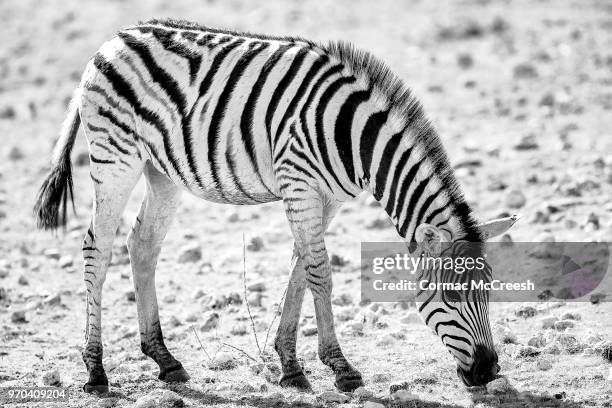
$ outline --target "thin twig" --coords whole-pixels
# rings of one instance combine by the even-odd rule
[[[274,314],[273,318],[267,330],[264,344],[263,353],[265,353],[268,342],[270,332],[274,324],[277,317],[281,312],[281,310],[287,291],[287,287],[285,287],[285,289],[278,305],[277,310]]]
[[[199,343],[201,348],[204,352],[210,361],[212,362],[212,359],[208,353],[200,340],[200,339],[194,327],[193,326],[191,327],[197,340]]]
[[[246,248],[244,232],[243,233],[243,280],[244,294],[244,298],[247,308],[248,313],[256,343],[259,353],[260,357],[263,361],[262,351],[261,347],[260,347],[256,331],[255,326],[254,320],[252,316],[250,307],[247,296],[246,270]]]
[[[258,362],[258,360],[253,357],[249,354],[243,350],[239,348],[228,343],[223,342],[219,343],[224,346],[226,346],[236,350],[242,353],[247,357],[252,360],[256,362]]]

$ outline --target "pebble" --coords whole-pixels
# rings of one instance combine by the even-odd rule
[[[363,406],[363,408],[384,408],[386,407],[382,404],[372,401],[366,401]],[[612,379],[612,376],[611,377]]]
[[[341,267],[345,266],[349,263],[348,259],[345,258],[337,254],[332,254],[330,258],[330,262],[331,266]]]
[[[504,394],[511,390],[511,387],[508,381],[505,377],[500,377],[490,382],[486,385],[486,389],[489,394]]]
[[[246,247],[246,249],[250,251],[255,252],[261,251],[264,247],[264,242],[262,238],[258,236],[251,238],[250,242],[249,243]]]
[[[51,305],[49,306],[57,305],[61,304],[61,295],[58,293],[55,294],[46,296],[43,301],[46,305]]]
[[[90,162],[89,153],[88,151],[79,151],[76,155],[74,159],[74,162],[76,166],[81,167],[88,166]]]
[[[332,299],[332,304],[338,306],[348,306],[353,304],[353,300],[351,296],[345,293],[344,293],[339,296],[334,297],[333,301]]]
[[[349,401],[351,399],[346,395],[338,392],[332,391],[326,391],[317,395],[317,399],[321,401],[335,403],[345,403]]]
[[[539,350],[535,347],[528,345],[524,346],[520,346],[517,351],[516,353],[516,357],[524,358],[527,357],[531,357],[536,356],[540,354],[540,350]]]
[[[558,321],[558,318],[554,316],[546,316],[548,317],[543,317],[541,320],[542,328],[545,329],[549,329],[554,328],[555,323]]]
[[[517,343],[517,337],[508,327],[501,325],[496,325],[494,329],[496,335],[501,343],[507,344],[512,343],[512,344]]]
[[[575,312],[565,312],[561,317],[562,320],[570,320],[579,321],[582,319],[581,315]]]
[[[25,275],[20,275],[20,277],[18,279],[17,283],[24,286],[29,284],[29,282]]]
[[[537,361],[537,368],[542,371],[547,371],[551,369],[552,369],[553,365],[551,361],[546,359],[541,359]]]
[[[225,352],[220,352],[213,357],[212,361],[209,362],[209,368],[213,370],[229,370],[234,368],[238,365],[236,360],[232,354]]]
[[[523,193],[519,190],[514,189],[509,191],[506,196],[506,204],[509,208],[516,209],[523,207],[526,203],[526,199]]]
[[[559,320],[554,324],[554,328],[559,331],[563,331],[569,328],[573,328],[575,325],[574,321],[570,320]]]
[[[376,373],[372,375],[372,382],[375,383],[381,383],[388,382],[391,378],[389,374],[385,373]]]
[[[258,281],[258,282],[248,285],[247,288],[249,291],[256,292],[262,292],[266,290],[266,285],[264,281]]]
[[[44,385],[51,386],[60,386],[61,382],[60,375],[58,370],[52,370],[45,372],[42,377],[42,382]]]
[[[208,312],[204,317],[204,323],[200,326],[200,330],[204,332],[206,332],[210,331],[214,329],[218,326],[219,319],[220,317],[218,313],[216,312]]]
[[[515,312],[516,317],[529,318],[534,316],[537,314],[537,310],[534,307],[530,306],[520,306]]]
[[[306,345],[302,347],[301,348],[298,354],[305,360],[315,360],[317,357],[317,352],[310,345]]]
[[[250,306],[257,307],[262,307],[263,294],[260,292],[256,292],[248,296],[247,301]]]
[[[392,335],[387,333],[381,336],[379,336],[376,342],[376,345],[381,346],[390,346],[394,344],[395,343],[395,339]]]
[[[13,161],[17,161],[23,159],[25,156],[21,149],[17,146],[13,146],[10,150],[8,156],[9,160]]]
[[[67,268],[73,266],[74,261],[72,256],[68,255],[65,255],[60,258],[58,263],[61,268]]]
[[[533,150],[538,148],[539,146],[537,142],[536,143],[535,135],[531,134],[522,137],[520,141],[514,145],[514,149],[523,151],[526,150]]]
[[[312,336],[317,334],[318,332],[317,326],[315,325],[310,324],[305,326],[301,329],[301,331],[302,335],[307,336]]]
[[[202,259],[202,250],[199,244],[195,243],[192,243],[180,249],[177,261],[180,263],[191,263],[199,261]]]
[[[595,293],[590,296],[590,302],[593,304],[598,304],[606,298],[606,295],[602,293]]]
[[[527,343],[530,346],[540,348],[544,347],[546,344],[546,340],[542,333],[538,333],[529,339]]]
[[[129,291],[125,293],[126,299],[126,300],[130,302],[134,302],[136,301],[135,292],[133,291]]]
[[[419,398],[418,396],[404,389],[401,389],[391,394],[391,398],[395,401],[401,402],[405,402],[409,401],[418,400]]]
[[[467,69],[471,68],[474,64],[474,60],[471,54],[467,53],[459,53],[457,57],[457,62],[459,66],[463,69]]]
[[[362,386],[357,388],[357,389],[353,391],[353,395],[356,399],[360,401],[364,401],[370,398],[374,395],[372,391],[369,390]]]
[[[27,322],[26,318],[25,311],[21,310],[17,310],[17,311],[12,312],[11,317],[11,322],[16,323],[25,323]]]
[[[538,72],[534,65],[529,63],[520,63],[515,65],[513,69],[513,75],[515,79],[531,79],[538,78]]]
[[[144,396],[139,398],[134,405],[134,408],[180,408],[185,406],[185,404],[181,397],[176,393],[172,391],[168,390],[155,390],[150,393]]]
[[[392,225],[389,219],[386,217],[381,216],[374,219],[368,224],[366,226],[367,229],[373,229],[377,230],[390,228]]]
[[[248,332],[247,328],[245,324],[238,324],[236,325],[235,325],[231,328],[230,333],[233,335],[240,335],[238,336],[246,335]]]
[[[583,348],[578,341],[575,335],[568,333],[564,332],[559,334],[556,338],[556,340],[568,353],[573,354],[582,351]]]
[[[43,252],[43,255],[48,258],[51,259],[59,260],[60,258],[60,252],[55,248],[49,248]]]
[[[561,351],[558,345],[553,343],[554,344],[548,344],[542,351],[542,353],[553,355],[557,355],[560,354]]]
[[[401,317],[400,319],[400,323],[408,325],[412,325],[417,324],[419,325],[424,323],[421,317],[418,312],[410,312]]]

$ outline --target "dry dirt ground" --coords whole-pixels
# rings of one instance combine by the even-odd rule
[[[243,0],[165,1],[22,0],[0,2],[0,260],[0,386],[41,384],[43,373],[56,369],[72,394],[68,407],[131,406],[155,390],[173,389],[187,406],[308,407],[319,404],[315,396],[281,389],[265,379],[274,380],[274,369],[256,375],[247,356],[227,346],[219,353],[230,353],[238,364],[230,370],[212,371],[197,338],[211,355],[225,342],[258,356],[244,303],[223,304],[223,295],[242,300],[242,235],[261,238],[264,247],[247,252],[248,283],[265,282],[261,307],[252,307],[261,344],[286,284],[292,239],[279,203],[242,208],[205,203],[186,194],[159,261],[157,281],[161,318],[169,347],[193,377],[187,385],[169,387],[156,379],[157,367],[140,353],[135,303],[130,300],[131,274],[123,241],[134,219],[143,191],[141,184],[132,196],[117,240],[104,291],[103,330],[105,361],[113,393],[100,398],[79,391],[87,376],[79,354],[84,334],[84,289],[79,248],[88,223],[92,195],[82,134],[75,149],[76,212],[66,230],[55,235],[35,231],[31,211],[35,193],[43,178],[68,99],[88,59],[117,29],[148,18],[170,16],[228,28],[282,34],[297,34],[318,40],[347,39],[383,58],[416,91],[439,130],[467,196],[481,219],[519,210],[525,217],[510,232],[514,241],[533,241],[549,235],[564,241],[612,241],[612,3],[604,0],[472,1],[270,1],[254,3]],[[347,204],[332,224],[327,240],[330,251],[348,261],[334,273],[336,313],[340,340],[347,355],[363,373],[367,389],[386,399],[390,384],[405,381],[415,397],[405,407],[612,406],[612,364],[593,352],[592,344],[612,337],[612,303],[538,304],[536,317],[516,317],[517,303],[491,304],[491,322],[506,324],[522,345],[540,331],[550,343],[556,343],[554,330],[542,329],[541,317],[576,312],[581,318],[567,333],[578,341],[554,355],[554,346],[536,357],[518,357],[516,345],[499,343],[500,363],[513,388],[503,395],[491,395],[480,389],[466,391],[455,374],[454,363],[441,343],[423,324],[403,324],[398,321],[413,311],[408,304],[359,305],[360,241],[398,240],[383,212],[365,196]],[[313,356],[317,337],[299,335],[298,346],[316,393],[334,389],[331,373]],[[178,263],[184,247],[201,247],[201,260]],[[306,296],[302,326],[314,324],[312,301]],[[204,324],[216,302],[219,327],[208,331]],[[13,311],[25,311],[25,322],[12,322]],[[345,406],[362,406],[354,396]]]

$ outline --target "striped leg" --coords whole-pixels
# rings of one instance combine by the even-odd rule
[[[282,313],[275,340],[275,349],[279,355],[281,361],[283,373],[279,383],[282,387],[294,387],[304,390],[310,390],[311,386],[297,360],[296,352],[297,332],[297,328],[300,316],[306,285],[306,273],[296,246],[294,245],[292,260],[291,264],[292,268]],[[323,220],[323,231],[325,231],[339,207],[330,205],[324,215]]]
[[[140,333],[142,352],[153,359],[160,367],[159,379],[168,382],[183,382],[188,381],[189,377],[179,361],[174,358],[165,345],[159,320],[158,307],[155,286],[155,270],[162,243],[178,206],[180,191],[178,187],[151,166],[147,165],[145,172],[147,183],[146,193],[134,226],[128,237],[128,247],[133,275]]]
[[[318,331],[319,355],[321,360],[332,369],[336,377],[335,386],[343,391],[351,391],[364,384],[363,383],[360,373],[353,368],[343,355],[336,336],[334,326],[331,299],[332,282],[331,277],[331,268],[324,242],[324,231],[326,215],[330,210],[329,206],[325,204],[320,196],[313,194],[298,198],[284,199],[285,208],[296,243],[297,252],[304,269],[306,283],[311,290],[313,295]]]
[[[101,317],[102,289],[111,255],[112,244],[120,222],[120,217],[123,211],[130,193],[142,171],[142,165],[137,162],[120,164],[109,161],[97,163],[92,160],[91,174],[94,180],[95,194],[94,211],[90,226],[85,238],[83,246],[83,253],[85,262],[84,279],[86,287],[86,340],[82,355],[90,377],[82,389],[87,392],[108,392],[108,381],[102,363]],[[92,148],[92,158],[95,152]]]

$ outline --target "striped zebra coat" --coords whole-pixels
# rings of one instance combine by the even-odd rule
[[[153,20],[124,29],[101,47],[88,64],[72,102],[53,157],[51,172],[41,187],[35,210],[40,228],[55,228],[65,222],[67,202],[73,194],[70,155],[81,122],[89,144],[91,177],[95,191],[95,202],[90,226],[83,244],[87,312],[86,339],[83,356],[89,375],[85,391],[108,391],[108,382],[102,363],[101,320],[102,290],[113,241],[126,200],[143,172],[147,181],[146,194],[127,242],[134,279],[142,351],[160,366],[160,380],[187,381],[189,376],[164,344],[154,285],[155,267],[160,248],[179,201],[180,191],[185,190],[206,200],[231,204],[256,204],[282,199],[295,241],[291,276],[275,342],[282,366],[281,385],[310,389],[296,356],[296,333],[305,288],[310,287],[314,297],[321,360],[333,370],[338,388],[347,392],[363,384],[360,373],[344,358],[335,333],[331,305],[331,271],[323,237],[325,230],[341,204],[365,190],[372,193],[392,220],[400,236],[432,254],[440,241],[479,241],[509,229],[515,217],[477,225],[459,189],[437,135],[414,96],[386,66],[370,54],[338,41],[322,45],[301,38],[264,36],[212,29],[181,21]],[[493,348],[486,306],[475,309],[450,304],[439,295],[424,300],[419,308],[426,322],[442,339],[457,362],[459,374],[466,384],[482,384],[497,373],[497,356]],[[479,299],[466,299],[467,305]]]

